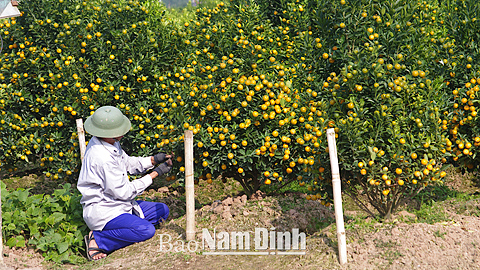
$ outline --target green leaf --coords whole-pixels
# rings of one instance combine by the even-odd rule
[[[18,193],[18,200],[22,202],[26,202],[27,200],[27,198],[29,194],[28,190],[19,190]]]
[[[34,223],[29,225],[30,235],[34,235],[39,233],[38,224],[39,223]]]
[[[10,223],[12,218],[12,213],[10,212],[3,212],[3,216],[2,217],[4,224]],[[2,210],[5,211],[5,209]],[[2,208],[4,208],[3,206]]]
[[[9,223],[6,227],[7,230],[15,230],[16,229],[16,225],[13,223]]]
[[[10,247],[10,248],[15,246],[17,242],[17,239],[15,237],[11,237],[6,243],[6,245]]]
[[[53,218],[54,218],[55,222],[59,222],[65,219],[66,215],[66,214],[58,212],[56,212],[52,214]]]
[[[57,233],[54,233],[49,240],[51,241],[49,242],[59,242],[61,239],[61,235]]]
[[[18,247],[25,247],[26,245],[26,244],[25,240],[23,236],[17,236],[17,242],[15,246]]]
[[[374,161],[376,157],[376,153],[373,151],[373,147],[369,146],[368,145],[368,149],[370,153],[371,160]]]
[[[69,245],[68,242],[59,242],[61,243],[57,243],[57,248],[59,252],[59,254],[61,254],[68,250]]]

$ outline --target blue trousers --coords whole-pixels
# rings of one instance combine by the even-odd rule
[[[141,201],[137,201],[144,213],[145,219],[143,219],[135,215],[126,213],[122,214],[108,222],[101,231],[92,231],[96,242],[99,247],[109,253],[137,242],[144,241],[153,237],[155,233],[155,225],[167,219],[169,213],[169,209],[167,205],[163,203]]]

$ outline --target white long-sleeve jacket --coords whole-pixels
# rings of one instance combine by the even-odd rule
[[[143,212],[134,199],[144,191],[152,182],[152,178],[148,174],[140,178],[133,181],[129,181],[128,174],[138,174],[154,167],[150,157],[132,157],[127,155],[122,149],[118,141],[112,145],[96,137],[92,137],[87,146],[77,185],[78,190],[82,193],[81,203],[83,207],[83,217],[86,223],[91,230],[102,230],[106,223],[116,217],[124,213],[134,214],[144,219]]]

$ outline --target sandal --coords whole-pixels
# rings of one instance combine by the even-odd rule
[[[90,236],[85,234],[84,239],[86,246],[86,252],[87,258],[89,261],[93,261],[95,260],[93,257],[99,254],[106,254],[108,253],[104,250],[99,248],[91,247],[89,245],[91,241],[95,239],[93,233],[93,231]],[[90,254],[91,251],[98,251],[91,255]]]

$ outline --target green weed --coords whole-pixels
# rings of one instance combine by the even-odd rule
[[[16,190],[10,191],[6,189],[6,185],[2,182],[1,184],[2,192],[3,235],[7,246],[12,247],[23,247],[30,246],[43,252],[44,257],[49,260],[59,263],[77,263],[85,260],[79,254],[83,249],[83,235],[87,233],[87,228],[82,217],[82,207],[80,203],[81,194],[69,184],[65,184],[61,188],[54,191],[52,195],[36,194],[31,194],[29,189],[20,188]]]

